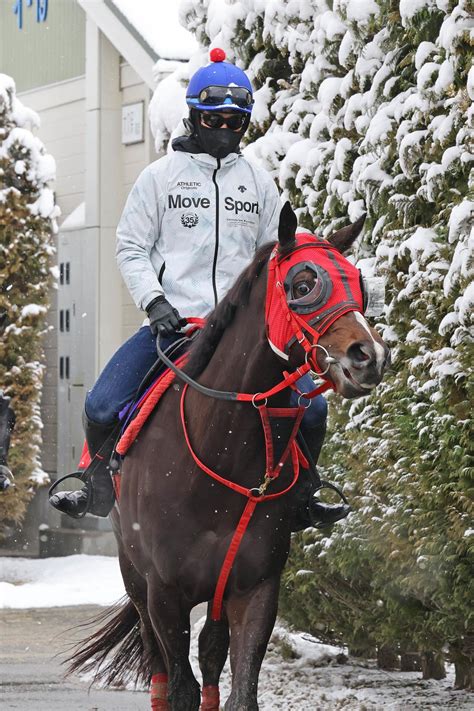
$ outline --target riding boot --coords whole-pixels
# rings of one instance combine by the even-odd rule
[[[114,489],[109,464],[116,438],[116,423],[109,425],[101,425],[90,420],[84,411],[83,416],[83,423],[86,439],[91,460],[89,467],[91,471],[90,477],[86,480],[84,486],[79,491],[62,491],[52,495],[49,500],[51,505],[58,510],[74,518],[82,517],[86,512],[105,518],[110,512],[114,504],[115,498]]]
[[[330,525],[346,517],[351,510],[350,506],[344,503],[338,504],[328,504],[320,501],[314,496],[318,485],[310,469],[302,471],[297,487],[294,510],[291,523],[291,531],[296,532],[314,526],[320,527]],[[316,466],[325,437],[326,428],[325,423],[322,427],[308,428],[302,427],[301,431],[314,464]]]

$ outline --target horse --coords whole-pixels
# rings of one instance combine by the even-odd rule
[[[15,421],[15,416],[10,404],[10,398],[6,397],[0,389],[0,492],[4,491],[13,485],[13,476],[7,465],[7,459],[10,443],[11,433],[14,427]]]
[[[290,548],[290,523],[297,496],[299,467],[306,466],[295,439],[305,402],[304,397],[296,410],[289,407],[289,396],[299,374],[312,370],[320,373],[336,392],[349,399],[367,395],[381,380],[389,360],[389,349],[362,315],[361,292],[356,298],[358,272],[341,254],[350,248],[362,229],[363,219],[337,232],[326,240],[297,232],[296,217],[288,203],[282,208],[277,242],[263,247],[207,320],[181,369],[187,385],[178,376],[162,397],[122,463],[120,501],[112,516],[127,602],[112,610],[110,619],[79,645],[68,671],[95,670],[95,678],[110,684],[122,682],[130,673],[150,684],[152,709],[175,711],[219,711],[219,679],[230,648],[232,687],[224,711],[256,711],[259,672],[276,618],[280,579]],[[208,602],[207,618],[199,637],[199,662],[203,681],[202,696],[189,662],[191,608],[202,602]],[[325,290],[331,294],[332,305],[315,316],[312,303]],[[328,284],[328,268],[319,267],[323,252],[334,267]]]

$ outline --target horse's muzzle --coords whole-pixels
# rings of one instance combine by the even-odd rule
[[[352,343],[342,357],[336,359],[337,363],[332,366],[329,374],[335,385],[338,393],[347,398],[356,398],[366,395],[380,383],[390,362],[390,349],[382,342],[365,340]]]

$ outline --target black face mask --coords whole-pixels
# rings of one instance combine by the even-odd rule
[[[218,159],[224,158],[231,153],[239,152],[238,150],[239,144],[245,132],[246,127],[239,132],[226,128],[213,129],[204,127],[200,123],[196,122],[195,129],[195,134],[198,141],[204,152]]]

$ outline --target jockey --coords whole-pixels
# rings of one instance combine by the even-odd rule
[[[100,450],[101,462],[82,489],[74,492],[60,492],[51,496],[50,503],[57,509],[72,516],[82,515],[86,509],[95,515],[106,516],[114,504],[114,492],[108,466],[115,440],[119,413],[134,396],[142,380],[156,360],[156,337],[160,336],[160,346],[163,351],[177,339],[185,317],[206,317],[223,297],[263,243],[276,241],[281,203],[276,186],[269,174],[248,162],[239,151],[239,144],[249,125],[253,102],[252,87],[246,73],[225,60],[223,49],[213,49],[210,54],[211,62],[192,75],[186,96],[190,116],[183,121],[188,134],[173,140],[171,152],[145,168],[132,188],[117,229],[117,261],[126,285],[138,308],[147,313],[149,320],[113,356],[86,397],[83,419],[87,443],[92,458]],[[326,400],[320,396],[313,400],[304,417],[304,435],[316,462],[324,438],[327,411]],[[308,513],[309,490],[302,507],[305,511],[298,528],[311,525],[311,520],[334,522],[348,513],[345,505],[327,506],[313,499]],[[313,380],[306,374],[299,385],[303,393],[314,389]]]

